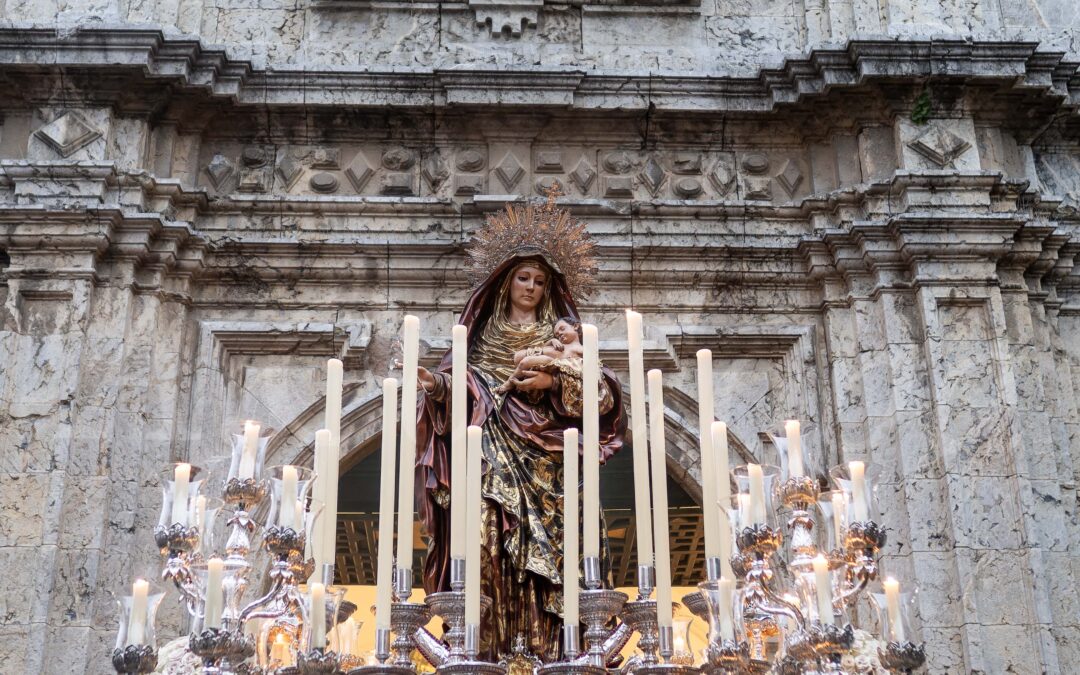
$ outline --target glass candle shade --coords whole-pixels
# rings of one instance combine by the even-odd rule
[[[791,452],[789,452],[787,434],[782,428],[780,431],[775,433],[771,431],[767,432],[769,438],[776,451],[781,480],[786,480],[796,475],[811,477],[817,476],[823,467],[819,466],[816,454],[810,451],[807,444],[808,437],[804,433],[799,434],[798,465],[796,474],[792,473],[791,460]]]
[[[780,468],[772,465],[740,465],[732,471],[739,493],[737,499],[739,514],[737,531],[756,525],[764,525],[775,529],[778,524],[774,491],[780,476]]]
[[[316,640],[313,629],[316,623],[313,613],[314,586],[322,586],[321,584],[307,584],[307,592],[302,595],[308,620],[303,624],[300,640],[303,650],[309,652],[319,648],[325,650],[330,648],[330,640],[337,626],[338,611],[347,591],[343,587],[323,586],[323,594],[322,604],[323,610],[322,636],[321,640]]]
[[[694,617],[675,617],[673,620],[673,653],[669,662],[680,665],[693,666],[695,661],[693,646],[691,640],[691,627],[694,621]]]
[[[160,483],[162,491],[162,505],[158,523],[159,528],[167,529],[176,524],[181,524],[185,527],[190,527],[194,524],[189,522],[189,517],[193,512],[202,487],[209,476],[209,472],[205,468],[187,463],[173,463],[170,468],[160,473]],[[183,467],[187,467],[188,481],[176,481],[178,468],[184,473]],[[182,500],[182,504],[177,504],[177,499]]]
[[[797,574],[794,586],[798,600],[798,604],[805,620],[810,623],[816,621],[824,623],[821,611],[823,603],[819,599],[817,591],[817,581],[815,571],[811,570]],[[829,569],[827,565],[825,576],[829,593],[831,616],[825,618],[831,620],[837,625],[843,625],[843,618],[838,615],[836,607],[837,591],[837,571]]]
[[[833,467],[830,471],[830,475],[839,490],[844,493],[846,502],[846,516],[844,520],[845,526],[850,526],[851,523],[873,521],[880,522],[878,509],[877,511],[875,476],[871,472],[871,467],[863,462],[849,462]],[[851,469],[855,469],[854,475]]]
[[[240,629],[238,619],[240,612],[240,595],[237,591],[244,583],[244,576],[249,567],[244,560],[222,559],[222,575],[220,628],[227,630]],[[208,590],[208,562],[205,560],[191,565],[191,569],[195,577],[195,591],[200,599],[196,613],[193,618],[193,630],[199,632],[205,628],[205,614]]]
[[[285,614],[275,619],[266,621],[261,628],[257,651],[257,659],[260,665],[269,672],[277,668],[292,666],[296,665],[296,656],[299,646],[300,626],[294,614]]]
[[[304,516],[297,509],[297,503],[305,504],[316,474],[313,470],[302,467],[289,465],[272,466],[267,470],[271,488],[271,506],[266,526],[288,527],[300,533],[304,528]]]
[[[247,420],[240,432],[231,434],[231,450],[229,467],[225,480],[245,480],[249,478],[259,482],[263,477],[266,449],[273,430],[252,420]],[[258,425],[258,431],[253,448],[248,448],[246,431],[249,424]]]
[[[188,517],[190,526],[198,528],[200,536],[198,550],[199,557],[205,560],[215,554],[221,554],[224,547],[224,525],[217,520],[224,503],[221,499],[200,495],[192,502],[192,510]]]
[[[305,536],[305,547],[304,558],[308,559],[313,557],[312,548],[314,541],[314,536],[325,511],[324,504],[321,500],[313,499],[308,499],[303,519],[303,523]],[[322,570],[314,570],[312,580],[315,581],[321,580]]]
[[[817,529],[819,550],[825,552],[842,551],[844,547],[844,536],[847,520],[847,507],[848,499],[847,494],[842,490],[832,490],[820,494],[817,504],[820,516]]]
[[[118,628],[115,649],[123,649],[130,645],[156,647],[156,632],[155,627],[156,613],[165,595],[165,591],[160,587],[144,579],[139,579],[133,585],[114,595],[118,608]]]
[[[909,642],[918,644],[920,640],[913,621],[916,606],[918,591],[914,584],[903,584],[901,593],[895,581],[887,578],[882,584],[883,591],[870,594],[877,612],[880,638],[886,642]],[[890,582],[894,585],[890,591]]]
[[[365,622],[353,616],[343,622],[339,622],[333,632],[330,639],[330,648],[340,654],[359,657],[361,653],[360,632]]]
[[[741,609],[742,605],[740,594],[736,591],[734,583],[721,583],[729,580],[724,579],[717,581],[706,581],[698,584],[698,588],[706,604],[706,616],[709,626],[709,644],[719,644],[726,640],[737,642],[742,639],[743,631],[742,613]]]

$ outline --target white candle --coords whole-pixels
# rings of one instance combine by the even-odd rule
[[[323,485],[321,500],[324,506],[319,521],[319,546],[314,549],[317,557],[314,575],[320,579],[323,572],[322,564],[327,563],[333,564],[335,560],[336,546],[336,529],[338,510],[338,493],[340,446],[340,431],[343,385],[343,362],[337,359],[328,359],[327,364],[326,405],[325,428],[330,434],[326,454],[321,470],[317,468],[319,480]]]
[[[315,432],[315,464],[317,476],[314,485],[314,499],[323,503],[324,507],[312,534],[312,551],[314,559],[313,579],[322,579],[323,564],[333,562],[335,530],[332,531],[325,527],[326,523],[336,521],[336,514],[329,513],[330,487],[329,467],[337,461],[332,446],[332,435],[329,429],[321,429]],[[302,513],[303,507],[298,505],[298,512]]]
[[[393,378],[384,378],[383,383],[382,430],[380,476],[380,492],[378,532],[376,613],[376,628],[389,630],[393,582],[393,514],[395,475],[397,419],[397,380]]]
[[[734,641],[733,602],[733,597],[735,586],[734,578],[724,576],[718,581],[718,585],[720,598],[720,627],[721,637],[723,640]]]
[[[296,498],[298,493],[298,472],[295,466],[287,465],[282,468],[281,504],[279,508],[278,523],[279,527],[295,529]]]
[[[181,463],[176,466],[174,472],[173,499],[171,514],[172,523],[188,527],[189,494],[191,470],[191,464]]]
[[[223,609],[223,560],[217,557],[211,557],[207,563],[207,572],[206,593],[204,611],[204,628],[220,629]]]
[[[731,565],[733,535],[731,522],[728,509],[722,506],[718,509],[719,513],[719,528],[721,571],[721,576],[730,579],[734,579],[734,574]]]
[[[832,626],[834,622],[832,604],[832,595],[827,560],[820,553],[812,562],[815,576],[816,596],[820,623]]]
[[[802,452],[801,447],[800,422],[796,420],[788,420],[785,424],[785,428],[787,443],[788,468],[789,478],[796,477],[800,477],[805,475]]]
[[[305,512],[305,505],[303,500],[297,499],[295,503],[294,519],[293,528],[296,532],[304,532],[305,530],[304,518]],[[310,549],[311,543],[309,540],[306,544],[306,548]],[[310,554],[310,550],[305,553]],[[306,539],[310,540],[311,536]]]
[[[599,504],[599,402],[598,398],[599,376],[598,341],[597,327],[590,324],[582,324],[584,349],[582,391],[583,405],[582,432],[584,445],[582,470],[584,481],[583,506],[583,556],[599,558],[600,550],[599,523],[600,519]]]
[[[145,641],[145,628],[147,620],[149,584],[147,580],[137,579],[132,585],[132,597],[127,634],[127,645],[143,645]]]
[[[751,524],[755,526],[765,524],[766,516],[766,509],[764,487],[763,472],[761,466],[757,464],[748,464],[749,490],[749,505]]]
[[[481,534],[481,516],[482,436],[482,427],[470,425],[467,429],[467,494],[466,561],[465,618],[466,625],[480,625]]]
[[[564,467],[564,532],[563,586],[564,626],[576,626],[580,623],[579,612],[579,512],[579,481],[578,430],[573,428],[564,429],[563,457]],[[646,523],[646,529],[651,529],[651,524]]]
[[[891,641],[896,642],[904,642],[906,638],[900,611],[900,606],[899,583],[896,579],[889,577],[883,583],[885,593],[888,619],[890,628],[891,637]]]
[[[718,421],[711,424],[712,448],[716,458],[716,470],[717,500],[721,506],[726,508],[730,503],[731,498],[730,485],[729,454],[727,427],[726,423]]]
[[[238,472],[238,478],[242,480],[254,478],[255,465],[257,456],[258,440],[261,428],[256,422],[248,420],[244,425],[244,442]]]
[[[310,583],[310,600],[311,644],[311,649],[325,648],[326,640],[326,610],[325,587],[321,582]]]
[[[860,461],[853,461],[849,463],[849,470],[851,482],[853,516],[855,521],[862,522],[869,520],[865,478],[865,464]]]
[[[631,388],[631,425],[633,444],[634,485],[637,557],[639,564],[652,566],[653,562],[653,544],[651,520],[650,491],[648,476],[650,472],[647,433],[645,379],[642,344],[643,338],[642,315],[628,309],[626,313],[629,351],[629,376]]]
[[[400,471],[398,489],[397,562],[398,569],[411,575],[413,558],[413,529],[415,508],[414,491],[416,440],[417,369],[418,361],[419,319],[411,315],[404,316],[402,403],[401,422]]]
[[[699,426],[699,442],[702,488],[703,522],[705,533],[705,558],[718,558],[721,554],[717,535],[719,528],[717,501],[717,472],[715,459],[713,455],[713,443],[712,428],[714,420],[714,409],[712,371],[712,352],[707,349],[697,350],[697,379]]]
[[[451,464],[450,487],[451,493],[450,536],[450,554],[452,559],[463,559],[465,549],[466,481],[467,371],[467,328],[462,325],[455,325],[452,329],[451,428]]]
[[[843,537],[843,531],[844,513],[846,509],[845,497],[843,491],[836,491],[831,496],[833,526],[835,537],[835,543],[838,548],[843,548],[844,544]]]
[[[655,542],[655,551],[657,614],[658,626],[662,627],[672,627],[672,601],[668,507],[666,463],[666,450],[662,380],[661,371],[655,369],[648,372],[650,442],[651,449],[651,477],[653,493],[653,522]]]

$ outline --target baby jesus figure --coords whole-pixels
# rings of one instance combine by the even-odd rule
[[[571,318],[564,317],[557,320],[553,327],[554,337],[546,345],[515,352],[514,359],[516,370],[504,384],[497,388],[496,392],[504,394],[514,389],[527,371],[549,371],[557,369],[559,360],[583,359],[583,346],[581,342],[580,323]]]

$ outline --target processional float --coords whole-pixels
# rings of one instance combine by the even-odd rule
[[[706,558],[699,590],[680,599],[686,608],[709,624],[708,642],[696,667],[675,658],[666,483],[663,383],[660,370],[644,371],[642,316],[627,310],[638,556],[636,599],[605,586],[599,557],[599,337],[595,326],[583,324],[581,496],[579,503],[578,430],[565,432],[564,520],[575,523],[582,509],[584,529],[564,528],[562,660],[533,666],[541,675],[601,675],[637,634],[637,650],[617,670],[638,675],[848,674],[857,634],[871,638],[871,656],[889,672],[910,673],[922,666],[926,658],[913,626],[913,595],[890,578],[879,581],[878,555],[886,539],[876,506],[874,483],[863,461],[850,461],[826,473],[806,447],[799,421],[788,421],[783,431],[770,435],[780,465],[749,463],[730,469],[727,425],[714,419],[711,352],[697,352],[700,450]],[[482,429],[465,425],[465,326],[452,330],[451,589],[412,603],[414,487],[419,320],[409,315],[404,319],[400,443],[397,437],[399,383],[391,377],[383,381],[383,419],[374,656],[366,660],[357,654],[355,606],[344,600],[344,589],[333,584],[342,379],[341,361],[328,361],[327,422],[314,438],[315,470],[295,465],[265,466],[270,431],[248,421],[219,470],[179,462],[162,474],[162,509],[154,537],[163,558],[160,583],[173,587],[192,624],[185,651],[198,660],[204,673],[273,673],[279,675],[415,675],[417,652],[442,675],[501,675],[508,664],[482,661],[479,646],[483,614],[500,611],[480,591],[480,527],[480,485]],[[158,664],[154,618],[166,592],[140,578],[118,599],[120,622],[112,663],[118,673],[150,673]],[[270,556],[266,592],[247,599],[258,548]],[[423,628],[434,614],[448,626],[440,639]],[[397,476],[396,566],[394,546],[395,460],[406,469]],[[214,525],[223,518],[229,532],[224,542],[214,542]]]

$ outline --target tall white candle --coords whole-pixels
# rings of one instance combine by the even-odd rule
[[[843,491],[836,491],[831,496],[833,526],[836,544],[837,548],[842,548],[844,544],[843,539],[843,533],[844,513],[846,509],[846,501]]]
[[[338,510],[338,495],[342,400],[343,390],[343,363],[338,359],[328,359],[327,364],[326,405],[325,428],[329,433],[328,449],[321,470],[317,469],[319,481],[323,483],[322,498],[323,510],[319,520],[319,547],[314,550],[318,557],[314,575],[321,579],[323,563],[334,564],[336,549],[336,530]]]
[[[583,556],[588,557],[600,557],[599,518],[599,398],[598,394],[599,380],[598,336],[596,326],[589,324],[582,324],[584,350],[582,384],[583,414],[582,420],[583,440],[583,463],[582,472],[584,481],[583,504]]]
[[[763,473],[761,466],[757,464],[749,464],[748,467],[751,525],[764,525],[766,520],[766,510],[764,486]]]
[[[192,526],[198,528],[200,533],[200,537],[204,540],[208,535],[206,525],[206,512],[207,498],[200,494],[195,501],[193,512]]]
[[[752,526],[752,519],[750,505],[750,495],[746,493],[741,493],[737,495],[738,505],[738,526],[740,529]]]
[[[311,623],[311,649],[324,648],[326,643],[326,634],[327,624],[325,590],[324,584],[320,582],[310,583],[310,614],[309,619]]]
[[[376,628],[389,630],[393,582],[393,515],[397,429],[397,379],[386,377],[383,381],[382,431],[381,448],[377,567]]]
[[[398,569],[411,574],[413,559],[413,529],[415,508],[414,491],[416,440],[417,368],[418,362],[419,318],[406,314],[403,329],[403,368],[401,425],[400,470],[398,489],[397,562]]]
[[[244,423],[244,442],[238,470],[238,479],[243,480],[253,478],[254,474],[258,445],[258,440],[261,428],[259,424],[253,421],[249,420]]]
[[[733,534],[731,521],[728,509],[724,507],[718,508],[719,514],[719,530],[721,569],[721,576],[730,579],[735,579],[731,565]]]
[[[139,578],[132,585],[132,599],[127,632],[127,645],[143,645],[145,641],[145,628],[147,620],[149,585],[148,581]]]
[[[220,629],[223,609],[223,575],[224,569],[223,560],[217,557],[212,557],[207,562],[207,572],[206,593],[204,611],[204,628]]]
[[[890,639],[894,642],[904,642],[906,638],[900,611],[900,598],[899,583],[896,579],[889,577],[883,583],[886,599],[887,613],[891,635]]]
[[[191,464],[182,463],[175,466],[174,473],[173,498],[171,513],[172,524],[179,524],[187,528],[188,523],[189,494],[191,471]]]
[[[653,565],[653,547],[649,482],[646,478],[650,473],[647,433],[645,379],[642,342],[643,338],[642,315],[631,310],[626,310],[629,353],[629,375],[631,390],[631,424],[633,448],[635,518],[637,525],[636,545],[639,564],[646,565]]]
[[[789,477],[800,477],[805,475],[801,445],[800,424],[799,420],[788,420],[785,424],[785,428],[787,443],[787,447],[788,467]]]
[[[480,625],[481,534],[482,466],[482,427],[470,425],[467,429],[467,484],[466,543],[465,558],[466,562],[465,621],[467,625]]]
[[[820,623],[832,626],[834,622],[832,604],[832,593],[827,560],[820,554],[811,561],[815,576],[816,596]]]
[[[576,626],[580,623],[579,612],[579,510],[579,472],[578,429],[569,428],[564,431],[563,457],[564,467],[564,501],[563,584],[564,626]],[[651,523],[646,523],[647,529],[651,529]]]
[[[716,421],[711,424],[712,447],[716,460],[716,498],[721,506],[725,507],[731,503],[728,435],[727,434],[727,426],[725,422]]]
[[[332,446],[332,435],[329,429],[321,429],[315,432],[315,463],[317,475],[314,485],[314,499],[323,503],[323,511],[312,534],[312,552],[315,561],[313,579],[322,579],[323,564],[334,562],[334,540],[336,536],[336,529],[332,531],[325,526],[328,522],[336,521],[336,511],[331,514],[329,510],[330,486],[329,467],[336,462],[337,458]]]
[[[278,527],[295,529],[296,501],[298,490],[298,472],[295,466],[287,465],[282,468],[282,477],[281,500],[278,517]]]
[[[849,471],[851,482],[853,518],[856,522],[863,522],[869,520],[868,507],[866,494],[865,471],[865,464],[860,461],[853,461],[849,463]]]
[[[720,630],[722,639],[730,641],[734,641],[733,603],[733,597],[735,586],[734,578],[724,576],[718,581],[718,585],[720,598]]]
[[[661,371],[655,369],[648,372],[650,442],[651,450],[651,476],[653,495],[653,523],[655,542],[655,551],[657,614],[658,626],[662,627],[672,627],[672,601],[667,484],[665,430],[662,376]]]
[[[714,408],[712,370],[712,352],[707,349],[697,350],[697,381],[699,424],[699,439],[703,513],[703,522],[705,533],[705,558],[716,558],[721,555],[718,534],[719,529],[717,501],[718,493],[716,464],[713,451],[712,427],[714,420]]]
[[[450,515],[450,554],[453,559],[464,559],[466,516],[466,467],[467,385],[467,328],[463,325],[455,325],[452,329],[451,418],[451,464],[450,487],[451,492]]]
[[[293,529],[297,532],[305,531],[305,522],[304,524],[305,508],[304,501],[298,498],[295,502]],[[307,541],[306,549],[310,549],[312,543],[311,541]],[[305,551],[306,555],[311,554],[310,550]],[[313,537],[309,537],[306,539],[310,540]]]

